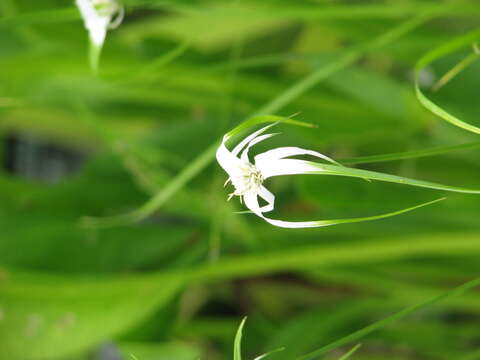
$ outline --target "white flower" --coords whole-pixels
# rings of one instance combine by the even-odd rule
[[[271,177],[283,175],[320,173],[321,169],[310,162],[297,159],[290,159],[290,157],[300,155],[311,155],[336,164],[334,160],[318,152],[295,147],[280,147],[255,155],[253,164],[250,160],[248,153],[252,146],[277,134],[262,134],[269,128],[276,123],[264,127],[244,139],[231,151],[227,149],[226,144],[230,137],[227,133],[224,138],[216,153],[217,161],[230,177],[225,184],[231,181],[236,190],[228,197],[238,196],[251,211],[273,225],[281,227],[294,228],[325,226],[316,221],[292,222],[272,219],[262,215],[274,209],[275,196],[263,185],[264,181]],[[258,197],[262,198],[268,204],[260,206]]]
[[[116,0],[76,0],[76,4],[84,21],[84,25],[88,31],[90,40],[94,50],[91,61],[92,61],[92,66],[96,69],[98,60],[98,56],[105,40],[106,34],[108,29],[116,28],[123,21],[124,9]]]

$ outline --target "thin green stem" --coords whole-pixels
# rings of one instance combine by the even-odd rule
[[[474,63],[480,56],[480,53],[474,52],[469,55],[457,64],[439,79],[432,87],[432,91],[437,91],[446,84],[450,81],[462,71],[470,65]]]

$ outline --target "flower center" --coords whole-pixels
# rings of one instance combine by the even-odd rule
[[[247,163],[242,165],[240,174],[236,176],[231,177],[230,179],[235,188],[235,191],[229,195],[229,199],[235,195],[238,196],[242,196],[249,192],[253,191],[257,191],[263,183],[264,179],[261,172],[253,164]]]

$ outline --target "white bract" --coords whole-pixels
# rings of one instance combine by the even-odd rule
[[[106,33],[108,29],[117,27],[121,22],[123,18],[123,7],[120,6],[116,0],[76,0],[76,4],[79,9],[86,28],[88,30],[90,39],[93,44],[98,47],[102,46],[106,36]]]
[[[238,196],[251,211],[268,222],[276,226],[290,228],[296,228],[326,226],[316,221],[292,222],[272,219],[264,216],[264,213],[272,211],[274,207],[275,197],[263,184],[265,180],[271,177],[285,175],[318,173],[322,170],[313,163],[297,159],[293,159],[289,157],[300,155],[309,155],[317,157],[332,163],[337,164],[334,160],[318,152],[295,147],[279,147],[256,155],[253,162],[250,161],[248,152],[252,146],[277,134],[262,134],[274,124],[270,124],[255,132],[244,139],[230,151],[225,144],[230,138],[229,134],[225,135],[221,144],[217,150],[216,155],[217,161],[229,176],[226,185],[230,180],[236,190],[228,197]],[[259,197],[266,201],[266,205],[260,206]]]
[[[116,28],[123,21],[124,9],[116,0],[76,0],[76,4],[84,21],[84,24],[89,34],[91,46],[90,51],[90,59],[91,65],[94,71],[97,71],[99,58],[100,54],[106,35],[108,29]]]

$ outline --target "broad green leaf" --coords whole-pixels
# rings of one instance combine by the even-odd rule
[[[3,317],[0,326],[0,356],[14,360],[52,359],[82,351],[122,332],[143,320],[159,307],[171,300],[183,283],[180,277],[145,276],[108,278],[97,279],[47,275],[25,274],[4,270],[0,287],[0,301]]]

